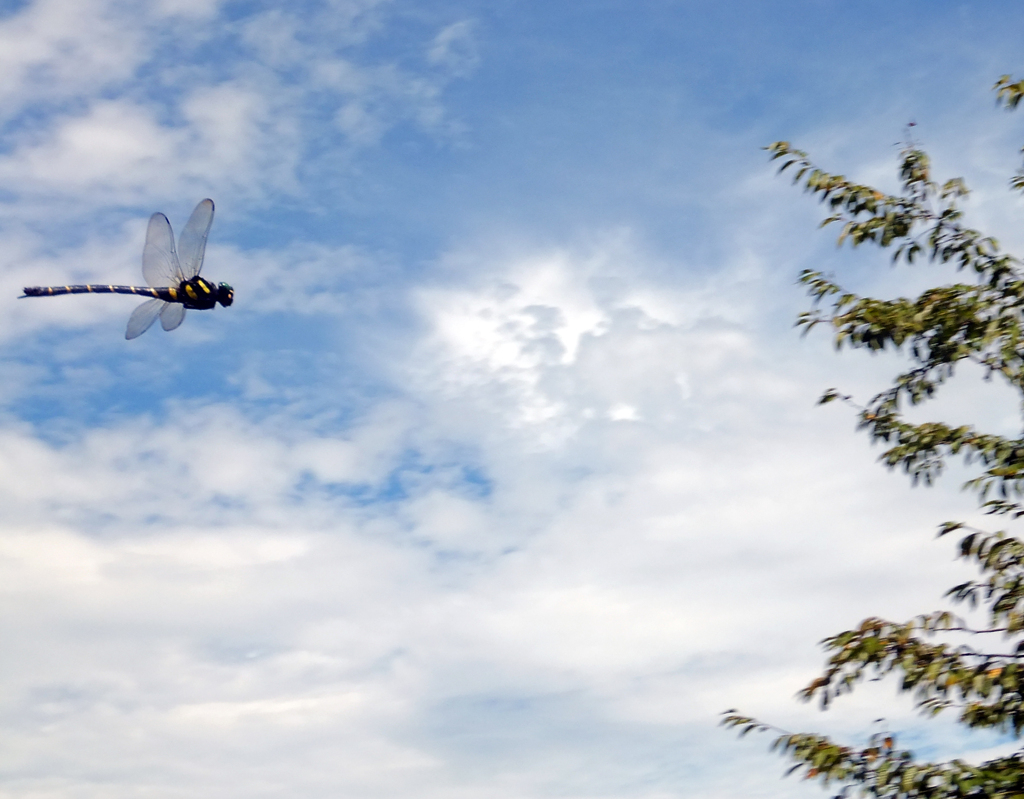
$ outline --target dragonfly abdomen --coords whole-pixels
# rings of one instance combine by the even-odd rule
[[[76,285],[41,287],[24,287],[24,296],[52,296],[68,294],[102,293],[131,294],[156,298],[168,302],[181,302],[183,298],[178,288],[162,287],[158,288],[116,285],[88,284],[84,285]]]

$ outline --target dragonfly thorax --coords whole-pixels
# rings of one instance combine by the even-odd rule
[[[218,286],[203,278],[198,276],[185,281],[182,281],[176,290],[174,301],[182,303],[186,308],[203,310],[213,308],[219,302],[224,306],[230,305],[233,300],[233,290],[225,284]]]

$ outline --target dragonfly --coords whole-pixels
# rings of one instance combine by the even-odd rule
[[[214,213],[214,202],[205,198],[196,207],[181,233],[176,248],[172,229],[167,216],[155,212],[149,220],[142,260],[142,271],[147,287],[97,284],[38,287],[24,287],[24,297],[93,293],[134,294],[153,298],[139,305],[129,318],[125,338],[130,340],[138,337],[151,327],[159,316],[163,330],[170,331],[180,326],[185,317],[186,309],[204,310],[214,308],[218,303],[227,308],[233,301],[234,289],[226,283],[214,284],[198,275],[203,265],[206,244]]]

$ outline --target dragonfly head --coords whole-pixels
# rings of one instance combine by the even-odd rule
[[[220,283],[218,289],[216,300],[224,307],[230,306],[233,302],[233,288],[229,285],[225,283]]]

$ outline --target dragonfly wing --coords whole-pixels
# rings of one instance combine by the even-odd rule
[[[184,319],[186,310],[183,304],[177,303],[165,303],[160,312],[161,323],[164,330],[169,331],[173,330],[180,326]]]
[[[154,213],[149,222],[143,254],[143,275],[149,287],[178,287],[184,279],[175,248],[173,233],[167,217],[161,213]]]
[[[129,319],[125,336],[129,340],[134,339],[149,329],[163,310],[169,304],[159,299],[151,299],[139,305],[131,315]]]
[[[178,243],[178,252],[183,276],[186,280],[196,277],[202,268],[208,234],[212,223],[214,212],[214,202],[210,199],[204,199],[196,207],[181,233]]]

